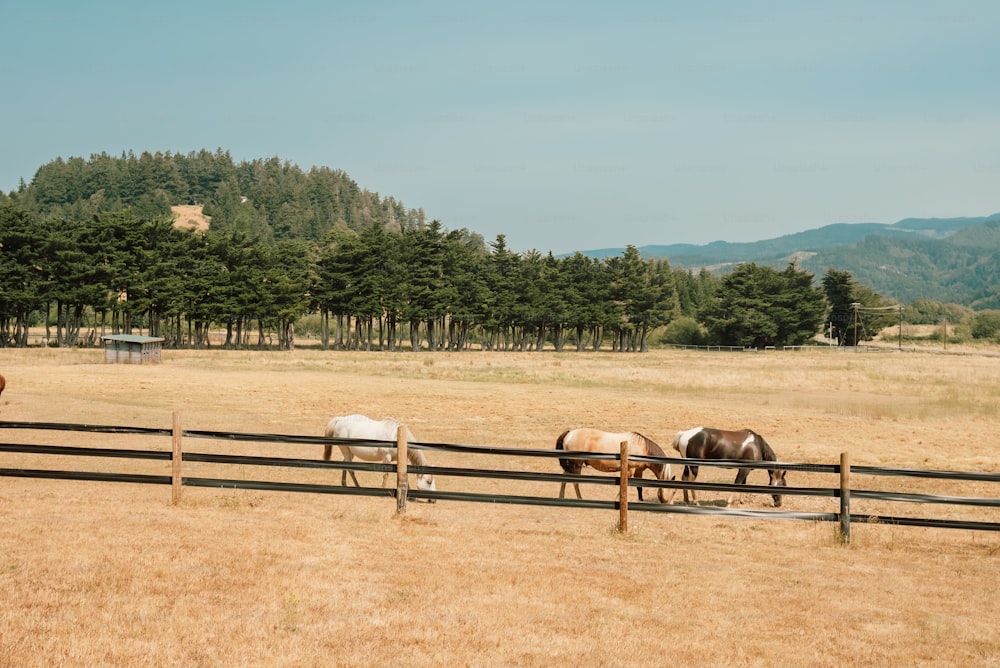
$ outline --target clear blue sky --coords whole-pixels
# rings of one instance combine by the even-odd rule
[[[904,217],[985,216],[1000,211],[1000,4],[993,0],[609,2],[367,2],[67,2],[36,1],[5,6],[0,33],[0,190],[10,191],[56,157],[223,148],[237,161],[276,156],[302,167],[325,166],[344,170],[363,188],[391,195],[453,229],[465,227],[491,240],[504,233],[512,250],[568,251],[632,245],[760,240],[839,222],[895,222]]]

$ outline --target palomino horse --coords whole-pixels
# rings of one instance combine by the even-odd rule
[[[333,417],[326,426],[324,436],[337,438],[382,441],[395,443],[400,422],[390,418],[377,421],[361,414]],[[396,446],[358,445],[339,445],[345,462],[350,462],[355,458],[367,461],[388,464],[397,460],[397,450]],[[409,463],[417,466],[426,467],[428,463],[423,451],[415,448],[407,448],[407,458]],[[418,476],[417,483],[418,490],[436,491],[435,483],[432,475],[423,473]],[[360,486],[353,470],[345,469],[342,473],[342,485],[346,486],[347,474],[353,479],[355,486]],[[324,445],[323,460],[330,460],[333,445]],[[406,428],[406,443],[416,442],[413,434]],[[388,471],[383,475],[382,486],[386,486]]]
[[[678,432],[673,441],[673,446],[684,458],[703,459],[720,459],[766,461],[777,461],[777,457],[763,437],[749,429],[731,431],[702,427],[698,427]],[[778,487],[786,486],[785,469],[768,469],[770,480],[769,485]],[[685,466],[682,476],[682,481],[695,481],[700,467],[693,465]],[[739,468],[734,484],[745,484],[752,467]],[[776,507],[781,506],[781,496],[776,494],[772,496]],[[684,502],[688,503],[688,490],[684,489]],[[691,502],[696,504],[694,490],[691,491]],[[733,499],[732,493],[726,503],[730,504]]]
[[[665,452],[654,441],[637,432],[612,433],[589,428],[579,428],[566,431],[559,436],[556,443],[556,449],[561,450],[608,454],[620,454],[622,442],[628,442],[628,455],[634,455],[666,458]],[[559,458],[559,462],[564,472],[571,474],[580,474],[586,465],[602,472],[617,472],[621,470],[620,462],[616,460],[595,459],[591,460]],[[629,459],[629,477],[641,478],[645,470],[649,469],[658,480],[672,479],[669,463],[657,463],[633,461]],[[664,488],[658,488],[658,498],[662,504],[670,501],[664,497]],[[579,483],[573,483],[578,498],[582,499]],[[562,482],[559,497],[564,499],[566,483]],[[638,486],[638,500],[643,501],[643,488]],[[670,500],[676,491],[672,490]]]

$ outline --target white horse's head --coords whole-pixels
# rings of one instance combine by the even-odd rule
[[[417,485],[418,489],[426,491],[436,491],[436,485],[433,476],[427,474],[423,474],[417,477]]]

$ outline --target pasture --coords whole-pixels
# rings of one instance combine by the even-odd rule
[[[397,517],[393,499],[185,488],[181,505],[171,507],[168,487],[0,477],[0,664],[23,666],[371,666],[376,665],[579,666],[1000,665],[999,535],[991,533],[878,525],[853,527],[851,546],[840,545],[834,524],[635,513],[626,534],[615,533],[616,514],[584,509],[456,503],[411,504]],[[0,349],[0,370],[8,383],[0,399],[0,419],[169,428],[177,410],[186,429],[320,435],[331,416],[355,413],[398,418],[423,442],[552,449],[559,434],[573,427],[642,432],[668,450],[675,431],[696,426],[753,429],[765,436],[781,461],[833,464],[847,450],[854,465],[996,472],[1000,358],[911,352],[875,353],[820,351],[745,353],[658,351],[642,355],[562,353],[405,353],[165,351],[160,366],[105,365],[101,350]],[[163,463],[0,454],[0,466],[168,473]],[[322,449],[295,445],[274,454],[265,444],[207,442],[196,449],[321,459]],[[45,435],[42,442],[149,448],[122,435]],[[254,471],[227,474],[329,483],[341,479],[339,470]],[[919,479],[909,491],[995,496],[995,488]],[[529,483],[436,477],[438,490],[483,491]],[[830,510],[836,501],[785,496],[782,510]],[[557,460],[513,459],[489,467],[559,471]],[[430,465],[484,465],[472,455],[429,453]],[[733,471],[705,466],[698,481],[732,482]],[[788,487],[836,484],[789,472]],[[583,484],[584,498],[613,498],[614,489]],[[771,508],[770,497],[755,495],[743,502],[748,508]],[[381,474],[358,472],[362,484],[378,486]],[[556,483],[522,493],[559,495]],[[767,473],[754,470],[748,482],[766,485]],[[973,518],[997,520],[983,509]],[[705,491],[708,502],[725,494]],[[857,501],[855,512],[873,512]]]

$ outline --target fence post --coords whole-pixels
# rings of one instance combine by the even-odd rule
[[[396,492],[397,508],[397,514],[403,514],[406,510],[406,498],[408,494],[408,485],[407,466],[408,460],[406,434],[407,432],[405,425],[400,424],[397,429],[397,488]]]
[[[622,441],[620,445],[620,504],[619,502],[620,513],[618,531],[625,534],[628,530],[628,445],[628,441]]]
[[[841,542],[845,544],[850,544],[850,462],[849,453],[845,452],[840,454],[840,534]]]
[[[172,417],[172,497],[171,504],[176,506],[180,503],[182,487],[182,437],[181,418],[178,412],[174,411]]]

